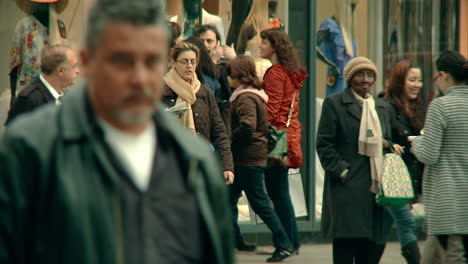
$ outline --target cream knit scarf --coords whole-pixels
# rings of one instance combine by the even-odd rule
[[[171,68],[167,75],[163,78],[168,87],[177,94],[178,97],[175,103],[176,105],[185,101],[191,106],[196,102],[196,93],[200,90],[201,84],[195,73],[191,83],[186,81],[178,74],[174,68]],[[196,134],[196,130],[194,121],[192,108],[190,108],[181,115],[180,120],[182,124]]]
[[[375,107],[375,102],[372,96],[368,94],[367,98],[363,98],[353,91],[354,94],[357,100],[362,103],[362,111],[358,143],[358,148],[359,154],[369,156],[370,160],[371,176],[371,184],[370,191],[377,194],[380,193],[380,180],[383,167],[383,140],[380,122]]]

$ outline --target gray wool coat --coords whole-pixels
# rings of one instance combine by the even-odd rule
[[[378,240],[382,239],[383,208],[375,204],[375,194],[369,191],[371,182],[369,157],[358,154],[358,140],[362,107],[353,94],[351,88],[347,88],[343,91],[325,98],[322,109],[322,113],[318,129],[317,140],[317,152],[325,172],[325,178],[321,225],[321,233],[329,238],[367,238],[371,240]],[[381,123],[383,138],[390,142],[391,133],[388,112],[389,105],[381,99],[374,97],[376,110]],[[349,170],[347,177],[342,183],[340,177],[345,168]]]

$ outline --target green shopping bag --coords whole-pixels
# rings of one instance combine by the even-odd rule
[[[391,205],[392,206],[403,206],[411,200],[415,198],[411,177],[407,168],[404,162],[400,156],[392,152],[384,155],[383,165],[383,169],[381,177],[381,193],[376,195],[376,203],[383,206]]]

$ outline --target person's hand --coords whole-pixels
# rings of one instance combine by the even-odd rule
[[[387,149],[389,145],[388,142],[384,139],[383,139],[382,143],[384,150],[386,147]]]
[[[393,144],[393,148],[396,154],[398,155],[402,155],[404,152],[404,148],[406,147],[401,146],[398,144]]]
[[[237,56],[233,44],[230,46],[223,45],[222,48],[223,53],[221,54],[223,55],[225,59],[230,60],[234,59]]]
[[[234,173],[231,171],[224,171],[224,177],[226,181],[226,184],[232,184],[234,181]]]
[[[217,64],[220,59],[223,55],[223,48],[219,45],[213,50],[211,50],[210,54],[211,60],[212,58],[213,63]]]

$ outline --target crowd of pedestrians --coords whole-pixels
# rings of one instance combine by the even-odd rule
[[[40,76],[20,93],[10,112],[7,129],[0,142],[0,263],[152,263],[156,259],[162,263],[233,263],[233,250],[255,250],[256,246],[244,240],[237,223],[237,203],[244,190],[252,207],[272,231],[275,250],[266,262],[279,262],[299,252],[300,242],[288,185],[288,168],[302,167],[300,128],[298,119],[300,90],[307,76],[285,31],[279,29],[259,31],[261,56],[274,64],[267,72],[263,82],[257,75],[257,66],[251,57],[235,54],[233,48],[222,46],[217,28],[211,25],[201,25],[191,38],[183,39],[178,24],[166,22],[163,5],[157,0],[122,0],[111,4],[106,0],[99,0],[90,11],[84,49],[79,53],[84,82],[71,87],[80,72],[77,56],[69,47],[62,45],[46,46],[42,51]],[[288,158],[286,164],[273,164],[268,167],[268,127],[270,123],[279,129],[288,127]]]

